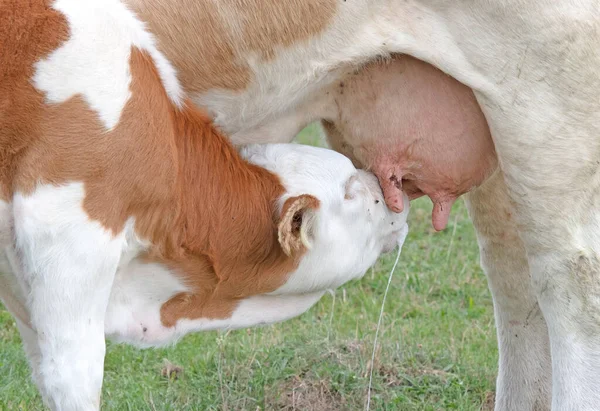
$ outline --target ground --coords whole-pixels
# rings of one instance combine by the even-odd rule
[[[382,258],[362,280],[353,282],[322,299],[318,305],[297,319],[265,328],[227,332],[210,332],[188,336],[172,349],[140,350],[108,343],[103,394],[103,410],[290,410],[323,411],[364,409],[373,340],[381,302],[395,253]],[[410,230],[388,296],[374,371],[371,410],[489,410],[493,407],[497,354],[492,305],[485,278],[478,264],[478,251],[474,233],[462,201],[455,204],[448,229],[435,234],[430,223],[431,203],[426,198],[414,202],[409,220]],[[41,400],[29,379],[27,366],[13,319],[0,305],[0,410],[41,410]],[[303,142],[319,144],[318,132],[311,126],[298,137]]]

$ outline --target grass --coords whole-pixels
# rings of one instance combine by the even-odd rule
[[[176,347],[154,350],[141,350],[108,343],[103,394],[103,410],[359,410],[364,408],[373,340],[379,310],[389,271],[396,255],[392,254],[383,257],[363,279],[346,285],[333,295],[326,295],[315,307],[297,319],[268,327],[228,332],[208,332],[187,336]],[[451,215],[449,227],[441,233],[434,233],[430,221],[431,205],[428,199],[413,201],[410,219],[410,231],[388,296],[375,363],[371,410],[488,410],[493,400],[497,355],[491,300],[484,276],[478,264],[478,252],[474,233],[463,203],[457,202]],[[0,308],[0,410],[41,410],[41,401],[29,377],[27,365],[13,320],[8,313]],[[318,129],[313,126],[301,132],[299,140],[320,145]],[[179,366],[177,376],[164,376],[166,367]]]

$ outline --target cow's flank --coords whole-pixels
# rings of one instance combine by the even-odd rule
[[[337,0],[300,0],[291,2],[250,0],[231,0],[215,2],[184,0],[169,1],[131,0],[129,4],[139,13],[159,40],[160,48],[180,71],[180,79],[188,92],[202,93],[215,88],[238,90],[245,89],[251,80],[252,71],[245,59],[250,55],[255,55],[257,59],[264,61],[272,59],[280,48],[307,41],[327,28],[337,9]],[[189,55],[191,49],[204,62],[200,65],[190,64]],[[182,32],[196,34],[193,36],[181,36]],[[171,21],[178,21],[174,26]]]

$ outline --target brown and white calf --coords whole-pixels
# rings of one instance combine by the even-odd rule
[[[334,151],[288,144],[250,145],[240,153],[213,127],[210,119],[185,98],[173,69],[136,16],[117,1],[35,0],[25,3],[13,0],[0,4],[0,236],[1,243],[0,298],[15,315],[36,381],[47,405],[56,410],[98,409],[102,381],[105,336],[146,347],[172,342],[188,332],[221,328],[237,328],[281,321],[304,312],[328,290],[363,275],[382,252],[392,250],[406,236],[406,213],[394,214],[386,206],[375,175],[355,169],[350,160]]]
[[[500,353],[496,408],[502,410],[561,409],[600,409],[600,390],[595,389],[600,376],[600,249],[600,138],[600,48],[600,9],[596,0],[563,1],[535,0],[442,1],[436,0],[308,0],[282,1],[262,0],[124,0],[147,22],[159,45],[176,67],[183,86],[235,143],[289,141],[308,122],[322,118],[338,128],[338,110],[345,103],[331,97],[357,67],[390,54],[410,55],[439,69],[450,77],[444,79],[419,62],[407,61],[406,72],[397,79],[409,93],[398,94],[400,130],[393,138],[398,142],[388,156],[370,156],[391,207],[401,209],[399,188],[403,186],[414,194],[429,193],[435,203],[434,223],[438,229],[444,226],[452,199],[486,177],[495,164],[487,143],[491,135],[500,168],[469,198],[471,214],[477,230],[483,263],[494,298]],[[368,147],[380,136],[354,130],[350,138],[368,136]],[[470,150],[467,140],[486,150],[481,156]],[[414,142],[413,133],[425,138],[407,151],[407,142]],[[374,113],[375,117],[392,127],[399,124]],[[462,164],[476,157],[483,168]],[[458,81],[474,92],[469,98]],[[445,157],[448,141],[456,142]],[[481,123],[481,112],[490,131]]]

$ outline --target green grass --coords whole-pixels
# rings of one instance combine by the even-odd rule
[[[312,309],[297,319],[264,328],[224,332],[208,332],[188,336],[172,349],[141,350],[109,343],[105,366],[103,410],[359,410],[364,408],[373,339],[382,297],[395,254],[383,257],[363,279],[346,285],[332,296],[327,295]],[[484,275],[478,265],[478,252],[474,233],[462,201],[455,204],[448,229],[434,234],[430,221],[431,205],[428,199],[413,201],[409,224],[410,230],[387,300],[374,371],[372,410],[488,410],[493,397],[497,355],[491,300]],[[41,409],[40,399],[29,379],[27,365],[13,320],[7,312],[0,309],[0,410]],[[166,360],[184,370],[177,379],[160,375]],[[320,144],[318,129],[313,126],[301,134],[300,141]]]

